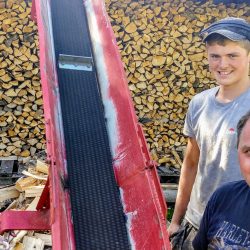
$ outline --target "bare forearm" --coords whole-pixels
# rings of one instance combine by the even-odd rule
[[[182,167],[182,169],[180,178],[178,191],[176,200],[175,209],[172,219],[172,223],[180,224],[182,219],[184,216],[189,202],[192,189],[194,182],[196,176],[197,168],[196,166],[187,166],[184,161],[184,163]]]
[[[184,216],[189,202],[192,189],[195,179],[197,171],[200,151],[196,141],[194,138],[189,138],[188,141],[186,152],[182,166],[180,178],[179,185],[176,202],[175,206],[175,210],[172,219],[172,223],[178,225],[180,224],[182,219]]]

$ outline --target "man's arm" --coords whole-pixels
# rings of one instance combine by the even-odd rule
[[[185,155],[181,170],[179,185],[176,201],[175,208],[171,223],[168,229],[169,235],[170,236],[178,230],[180,226],[182,220],[184,216],[189,202],[192,189],[195,179],[197,171],[200,152],[198,145],[195,138],[188,138],[188,141]]]
[[[209,200],[202,218],[199,229],[192,243],[194,249],[196,250],[200,250],[207,249],[208,247],[209,242],[208,239],[208,234],[210,222],[210,218],[213,217],[214,213],[214,207],[216,203],[216,195],[214,194]]]

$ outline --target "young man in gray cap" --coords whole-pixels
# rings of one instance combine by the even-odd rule
[[[209,67],[216,80],[218,86],[214,88],[207,90],[195,96],[190,103],[184,126],[184,134],[189,137],[181,172],[179,186],[174,213],[168,231],[170,236],[173,249],[192,249],[192,241],[196,234],[198,228],[208,200],[213,192],[220,186],[225,183],[242,179],[238,165],[236,145],[236,128],[238,121],[242,115],[246,113],[250,105],[250,81],[249,77],[250,53],[250,24],[244,20],[239,18],[225,18],[215,23],[203,30],[201,34],[206,44],[208,56]]]

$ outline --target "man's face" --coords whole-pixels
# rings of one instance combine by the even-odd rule
[[[207,45],[208,58],[209,66],[211,72],[214,76],[217,82],[217,84],[226,88],[231,87],[238,87],[242,84],[246,84],[249,78],[248,76],[250,60],[250,53],[245,49],[235,42],[229,41],[223,46],[216,43],[211,45]]]
[[[244,178],[250,187],[250,120],[248,120],[244,127],[242,131],[239,139],[238,154],[240,166],[241,171]]]

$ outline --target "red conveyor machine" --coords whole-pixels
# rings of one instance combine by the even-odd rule
[[[106,124],[112,156],[113,167],[116,183],[119,188],[130,247],[137,250],[148,249],[170,249],[170,246],[166,223],[166,214],[167,208],[157,173],[155,164],[150,156],[142,129],[137,120],[130,94],[127,81],[114,35],[105,8],[103,0],[87,0],[82,2],[82,8],[85,9],[93,53],[106,120]],[[70,196],[70,190],[66,188],[62,180],[68,178],[67,161],[59,95],[57,91],[58,83],[56,60],[54,55],[53,34],[51,16],[51,0],[33,0],[32,7],[32,16],[38,24],[40,53],[40,67],[43,95],[46,130],[47,150],[48,161],[50,165],[49,178],[37,207],[37,211],[6,211],[0,214],[0,229],[1,233],[8,230],[20,229],[31,230],[51,230],[53,249],[58,250],[72,250],[77,249],[73,222],[72,207]],[[83,245],[80,249],[88,249]],[[103,249],[110,249],[103,245]]]

